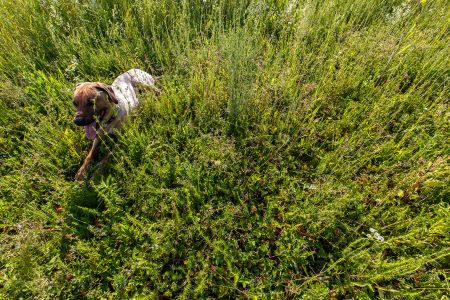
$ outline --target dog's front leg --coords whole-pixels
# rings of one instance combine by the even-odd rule
[[[93,144],[81,167],[79,169],[76,175],[75,176],[75,180],[81,180],[84,174],[87,167],[94,157],[98,151],[99,149],[100,140],[97,135],[97,137],[94,140]]]

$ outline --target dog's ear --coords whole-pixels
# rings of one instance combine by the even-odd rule
[[[118,101],[111,86],[103,83],[97,82],[96,81],[95,86],[96,88],[101,90],[107,93],[110,99],[113,103],[118,104]]]

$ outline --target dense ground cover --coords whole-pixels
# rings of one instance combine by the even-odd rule
[[[0,0],[0,294],[2,298],[74,299],[125,298],[194,298],[414,299],[444,299],[449,289],[450,218],[449,157],[449,30],[450,8],[447,1],[388,1],[380,0],[294,1],[199,1],[144,0],[134,1]],[[115,76],[135,66],[162,77],[158,84],[164,89],[162,95],[145,94],[137,116],[128,124],[118,142],[105,141],[102,153],[113,152],[107,168],[93,163],[84,182],[72,181],[90,145],[80,129],[73,124],[72,89],[78,81],[112,81]]]

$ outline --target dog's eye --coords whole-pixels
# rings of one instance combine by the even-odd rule
[[[90,106],[94,105],[95,100],[93,99],[92,99],[88,101],[88,106]]]
[[[77,103],[74,101],[72,102],[75,107],[77,106]]]

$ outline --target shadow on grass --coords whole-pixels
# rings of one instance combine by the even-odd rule
[[[70,201],[67,207],[67,213],[65,222],[69,228],[69,231],[65,238],[70,240],[71,236],[82,239],[88,239],[93,237],[92,233],[89,227],[94,226],[96,221],[100,215],[104,208],[104,204],[98,196],[95,190],[90,186],[88,182],[84,182],[83,185],[74,187],[72,191],[71,190]]]

